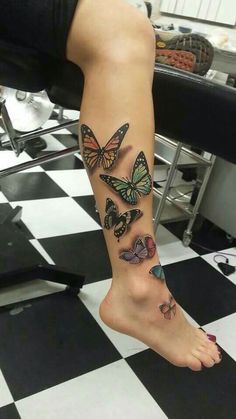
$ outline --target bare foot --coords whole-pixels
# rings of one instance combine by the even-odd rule
[[[208,337],[206,333],[190,324],[186,319],[181,308],[175,301],[167,287],[165,282],[148,278],[142,279],[127,280],[126,285],[118,283],[113,279],[111,288],[102,302],[100,306],[99,313],[101,318],[106,325],[115,330],[134,337],[143,342],[152,349],[176,366],[183,367],[188,367],[195,371],[201,370],[202,366],[211,367],[216,363],[220,363],[221,357],[220,350],[216,344]]]

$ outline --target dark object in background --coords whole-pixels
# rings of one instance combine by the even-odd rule
[[[146,2],[145,0],[146,9],[147,7],[148,18],[151,18],[152,10],[152,4],[150,2]]]

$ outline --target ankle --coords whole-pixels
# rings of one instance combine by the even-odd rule
[[[111,288],[111,292],[115,295],[121,295],[125,300],[126,298],[136,303],[144,303],[149,300],[151,295],[155,294],[157,296],[163,294],[163,291],[166,292],[166,284],[153,278],[148,272],[144,275],[137,273],[131,275],[126,275],[122,277],[117,277],[113,276]]]

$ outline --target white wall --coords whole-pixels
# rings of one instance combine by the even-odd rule
[[[200,22],[196,20],[187,19],[177,17],[172,15],[168,15],[160,14],[161,15],[154,20],[156,24],[164,24],[164,25],[172,23],[175,25],[176,29],[178,29],[178,26],[186,26],[191,28],[195,31],[197,31],[206,34],[212,34],[215,30],[223,32],[227,34],[229,38],[230,43],[235,47],[236,47],[236,27],[232,28],[227,27],[222,25],[212,24],[204,22]],[[154,2],[157,0],[153,0]]]

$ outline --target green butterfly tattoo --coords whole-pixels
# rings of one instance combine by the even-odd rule
[[[138,155],[135,161],[132,172],[131,180],[124,178],[120,179],[107,175],[100,175],[100,178],[111,187],[114,191],[118,193],[122,199],[131,205],[136,205],[138,199],[142,194],[147,195],[151,192],[152,188],[152,179],[149,170],[146,158],[142,150]]]
[[[163,268],[162,268],[161,264],[153,266],[150,270],[149,273],[153,275],[158,279],[164,282],[165,280],[165,276]]]

